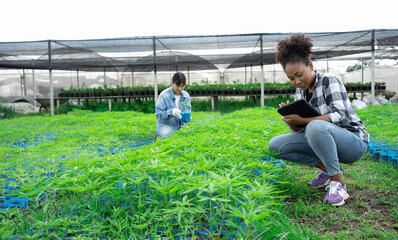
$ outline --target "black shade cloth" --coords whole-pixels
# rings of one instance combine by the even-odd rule
[[[81,70],[85,71],[132,72],[169,71],[178,67],[187,68],[193,71],[200,70],[224,69],[275,63],[275,51],[278,39],[287,38],[291,33],[261,33],[257,34],[223,35],[191,36],[158,36],[86,40],[57,40],[22,42],[0,42],[0,68],[31,69]],[[398,59],[398,29],[376,29],[362,31],[344,32],[304,33],[312,38],[314,45],[312,58],[316,60],[337,59],[370,59],[372,49],[375,49],[375,58],[380,59]],[[49,44],[51,48],[51,66],[49,60]]]

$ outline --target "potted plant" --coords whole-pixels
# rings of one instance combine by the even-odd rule
[[[76,89],[75,89],[71,86],[68,91],[69,92],[68,96],[71,97],[77,97],[78,96],[77,93]]]
[[[113,96],[114,94],[114,89],[113,88],[105,87],[104,86],[105,95],[108,96]]]
[[[127,88],[123,87],[123,81],[120,86],[118,85],[116,86],[115,93],[117,96],[126,96],[126,89]]]
[[[354,89],[353,85],[354,87],[353,83],[346,83],[345,85],[344,83],[347,92],[348,92],[351,91],[349,92],[354,91]]]
[[[146,89],[146,95],[149,96],[154,96],[154,87],[152,86],[147,86]]]
[[[87,97],[95,97],[94,88],[87,88]]]
[[[199,89],[198,91],[199,86],[198,83],[194,82],[196,83],[194,83],[191,85],[189,91],[190,89],[190,93],[193,97],[195,95],[199,95]]]
[[[363,86],[363,90],[369,91],[370,89],[371,91],[371,83],[364,83]]]
[[[386,88],[385,82],[376,82],[375,85],[375,89],[381,91],[385,90]]]
[[[180,107],[181,111],[181,117],[182,115],[181,122],[186,123],[186,122],[190,122],[191,118],[191,112],[187,105],[188,103],[188,101],[184,101],[186,102],[179,102]]]
[[[65,93],[65,90],[62,88],[61,87],[59,94],[58,92],[58,97],[64,97]]]

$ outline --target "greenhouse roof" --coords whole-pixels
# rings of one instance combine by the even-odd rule
[[[157,36],[88,40],[52,40],[25,42],[0,42],[0,68],[35,69],[79,70],[83,71],[138,72],[163,71],[173,71],[177,68],[187,68],[192,71],[217,69],[223,71],[228,68],[234,68],[275,63],[276,40],[288,37],[292,33],[261,33],[257,34],[223,35],[191,36]],[[398,29],[375,29],[369,30],[346,32],[333,32],[303,33],[312,38],[314,43],[313,52],[313,60],[340,59],[370,59],[372,50],[375,49],[375,59],[391,59],[398,58],[398,52],[394,49],[398,48]]]

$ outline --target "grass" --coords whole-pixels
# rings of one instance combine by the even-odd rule
[[[222,231],[233,231],[239,237],[247,239],[253,237],[253,231],[263,235],[266,217],[273,214],[274,196],[277,192],[268,181],[274,177],[275,166],[260,159],[268,154],[260,146],[264,145],[263,129],[269,125],[269,111],[260,111],[253,109],[240,113],[221,116],[217,113],[192,113],[193,123],[169,137],[131,151],[95,157],[99,145],[102,150],[134,140],[125,136],[135,137],[150,136],[154,129],[154,114],[130,113],[95,113],[76,110],[69,114],[51,117],[23,118],[5,121],[7,127],[0,133],[4,138],[14,132],[14,136],[2,144],[3,184],[12,179],[13,187],[21,187],[18,196],[28,196],[32,199],[26,211],[14,210],[9,212],[0,226],[5,236],[22,236],[29,238],[37,234],[43,238],[70,237],[91,237],[110,236],[120,238],[125,235],[140,239],[149,236],[176,238],[205,228],[196,221],[210,226],[210,236],[220,238]],[[39,141],[50,133],[54,133],[53,137]],[[86,149],[81,149],[82,144],[87,144]],[[257,174],[251,172],[260,169]],[[49,200],[40,200],[45,196]],[[252,134],[258,135],[254,140]],[[243,123],[241,117],[246,119]]]
[[[3,119],[11,119],[17,116],[18,116],[17,111],[16,113],[15,108],[6,106],[1,104],[1,100],[0,102],[0,120]]]
[[[371,106],[361,110],[359,114],[367,130],[375,141],[379,141],[386,142],[391,144],[395,147],[398,147],[393,143],[398,143],[398,136],[397,132],[398,126],[398,108],[397,104],[383,104],[381,105]]]
[[[321,239],[396,239],[398,236],[398,218],[396,211],[398,208],[398,171],[390,165],[383,162],[375,162],[368,153],[359,161],[350,165],[343,165],[344,171],[344,178],[348,187],[350,197],[342,207],[332,207],[322,202],[323,198],[326,193],[325,189],[315,189],[307,187],[307,183],[315,174],[313,169],[289,163],[286,170],[280,175],[280,180],[287,182],[280,187],[285,190],[287,197],[281,210],[302,228],[309,229],[317,233]]]
[[[315,174],[314,170],[294,163],[288,163],[286,169],[280,176],[280,180],[286,184],[280,184],[280,188],[285,190],[286,197],[283,202],[283,206],[280,211],[287,215],[301,228],[316,232],[320,239],[398,239],[398,169],[392,165],[382,161],[377,162],[373,160],[371,155],[367,153],[363,158],[354,164],[342,165],[344,172],[343,178],[345,179],[350,197],[342,207],[332,207],[322,202],[326,191],[322,189],[307,188],[307,184]],[[397,128],[395,127],[398,114],[398,105],[385,104],[371,107],[357,111],[372,139],[386,142],[396,147]]]
[[[272,167],[260,159],[271,154],[267,151],[269,138],[289,131],[274,108],[252,108],[220,116],[221,113],[192,112],[193,122],[170,137],[133,150],[111,154],[104,151],[117,146],[125,146],[139,139],[148,139],[154,137],[156,121],[153,114],[130,112],[105,112],[97,113],[75,109],[67,115],[49,116],[33,116],[0,121],[4,127],[0,131],[0,152],[1,185],[5,185],[7,178],[13,177],[26,195],[32,198],[28,209],[18,208],[3,211],[0,215],[0,236],[5,239],[18,236],[24,239],[40,238],[55,239],[65,237],[72,239],[95,239],[107,236],[116,239],[142,239],[145,233],[152,240],[161,236],[167,239],[176,239],[190,232],[199,230],[198,221],[211,225],[215,230],[209,239],[226,239],[228,235],[221,235],[223,230],[237,232],[236,239],[398,239],[398,171],[389,164],[373,161],[368,154],[359,161],[350,165],[343,165],[345,179],[351,196],[343,207],[333,207],[321,202],[327,191],[307,187],[307,183],[315,174],[313,169],[288,162],[283,170]],[[375,115],[370,110],[357,112],[361,118],[366,115],[366,127],[370,129],[386,128],[393,133],[383,121],[391,122],[395,118],[396,108],[374,107]],[[242,223],[236,224],[230,216],[240,217]],[[389,117],[377,118],[384,112],[390,112]],[[220,226],[220,218],[231,222]],[[258,168],[262,169],[259,176],[252,172]],[[132,194],[133,187],[138,194]],[[372,121],[373,117],[379,121]]]

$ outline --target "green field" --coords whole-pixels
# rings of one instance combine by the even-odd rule
[[[307,182],[316,174],[313,169],[278,160],[268,150],[268,143],[271,137],[290,132],[273,107],[243,109],[227,114],[216,112],[193,112],[191,123],[171,136],[154,142],[156,120],[154,115],[131,111],[117,112],[97,112],[75,109],[68,114],[19,117],[8,120],[1,120],[0,139],[0,164],[1,174],[0,203],[9,204],[11,199],[17,199],[20,207],[0,207],[0,238],[7,239],[394,239],[398,238],[398,170],[392,165],[381,161],[375,162],[368,153],[359,161],[351,165],[343,165],[345,177],[351,197],[343,207],[336,208],[322,202],[326,190],[307,188]],[[378,141],[388,141],[392,146],[397,143],[398,105],[381,105],[357,111],[372,138]]]

